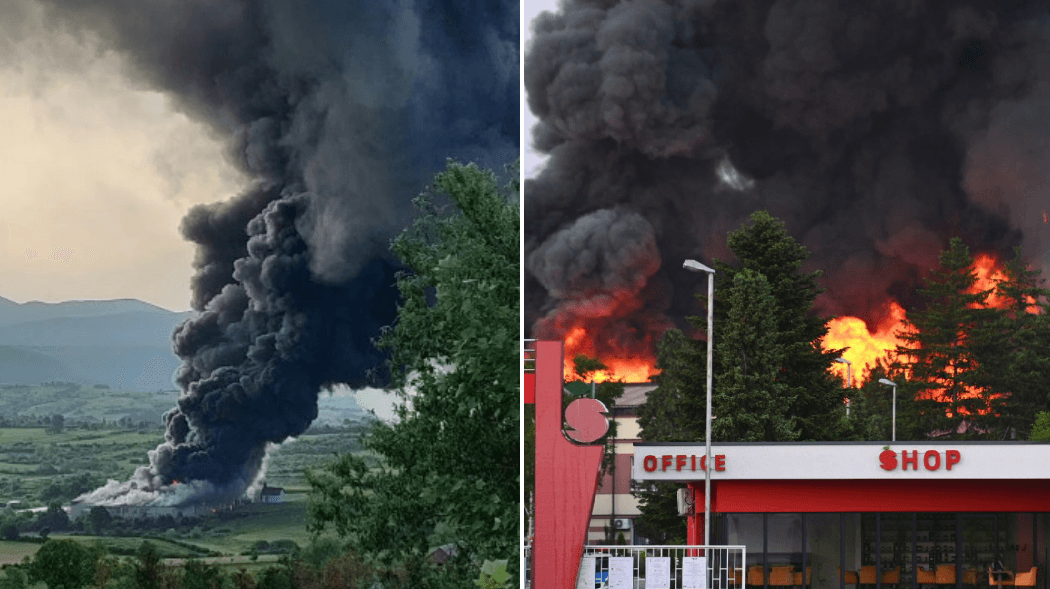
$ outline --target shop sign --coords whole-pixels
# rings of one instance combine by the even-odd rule
[[[900,450],[898,459],[898,452],[886,448],[879,455],[880,466],[883,470],[890,471],[896,470],[899,464],[901,471],[912,470],[919,470],[920,466],[928,471],[936,471],[944,466],[945,470],[951,471],[953,466],[961,462],[961,455],[958,450],[950,449],[943,452],[935,449],[927,450],[920,455],[918,450]]]

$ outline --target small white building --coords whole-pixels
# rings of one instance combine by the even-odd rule
[[[259,502],[263,503],[280,504],[284,504],[286,494],[284,488],[274,487],[269,487],[264,483],[259,495]]]

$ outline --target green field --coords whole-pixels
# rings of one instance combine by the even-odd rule
[[[33,557],[39,549],[40,545],[32,543],[5,541],[7,540],[0,540],[0,565],[20,563],[25,556]]]

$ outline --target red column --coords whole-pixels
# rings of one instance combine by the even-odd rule
[[[562,342],[540,342],[536,343],[536,472],[534,564],[534,587],[541,589],[574,589],[598,483],[598,473],[604,449],[602,445],[579,446],[567,440],[562,431],[562,381],[563,359]]]

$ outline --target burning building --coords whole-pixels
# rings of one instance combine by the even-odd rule
[[[525,320],[534,338],[565,340],[567,358],[581,352],[597,356],[631,380],[653,373],[654,345],[665,329],[703,312],[692,295],[703,290],[703,277],[680,270],[682,259],[730,259],[725,236],[761,208],[786,222],[788,231],[810,250],[809,268],[824,271],[819,313],[840,318],[842,329],[863,329],[872,346],[889,346],[904,311],[916,303],[915,291],[953,235],[962,237],[971,250],[998,261],[1022,244],[1033,267],[1047,268],[1050,239],[1046,211],[1050,195],[1050,12],[1045,4],[980,0],[947,3],[918,0],[857,3],[838,0],[761,0],[753,3],[706,0],[564,0],[556,13],[545,13],[533,22],[534,35],[524,59],[529,108],[539,119],[532,136],[534,147],[550,156],[542,172],[525,183]]]
[[[80,498],[84,504],[182,506],[203,499],[219,504],[239,499],[262,472],[268,446],[303,432],[318,415],[317,396],[324,386],[382,384],[383,355],[371,344],[381,327],[393,323],[396,308],[395,261],[387,245],[414,213],[411,201],[451,156],[497,170],[518,155],[518,2],[386,1],[197,0],[186,2],[125,2],[121,0],[39,0],[50,22],[71,31],[98,51],[118,51],[126,60],[126,72],[142,85],[162,93],[180,110],[229,140],[228,159],[255,181],[246,191],[225,201],[192,209],[182,221],[181,233],[197,246],[192,304],[199,315],[176,328],[173,348],[183,362],[174,379],[182,390],[175,407],[165,415],[166,437],[128,481],[114,481]]]

